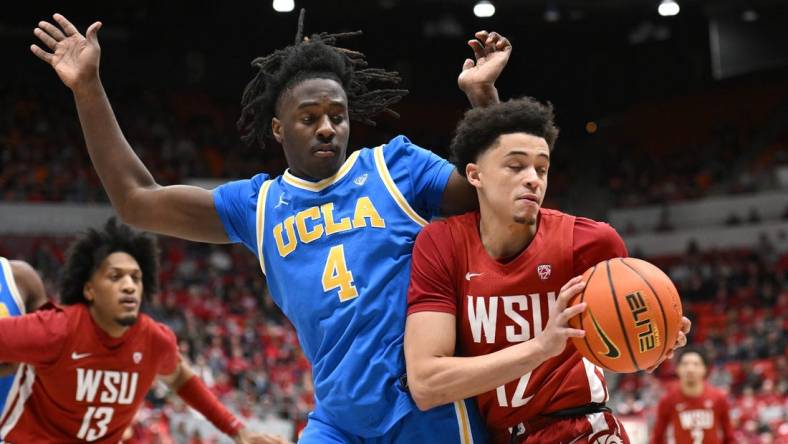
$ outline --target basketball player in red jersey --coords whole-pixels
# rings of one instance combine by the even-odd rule
[[[279,442],[276,438],[248,432],[233,414],[226,410],[179,356],[175,336],[170,329],[139,313],[140,303],[156,290],[158,248],[152,238],[134,232],[110,219],[102,231],[91,230],[71,246],[63,273],[61,292],[63,308],[50,304],[29,315],[0,319],[0,361],[24,363],[24,369],[15,382],[0,421],[0,441],[12,443],[118,442],[157,376],[190,405],[238,443]]]
[[[582,337],[585,332],[568,327],[567,320],[585,310],[585,303],[566,308],[568,300],[584,289],[580,274],[602,260],[628,255],[623,241],[610,225],[540,207],[546,191],[551,150],[559,132],[553,123],[553,108],[526,97],[468,112],[459,125],[451,146],[454,163],[476,189],[481,210],[429,224],[419,235],[414,246],[405,346],[409,390],[420,409],[426,409],[459,399],[475,396],[495,443],[629,443],[625,430],[605,406],[608,395],[602,370],[584,358],[566,341],[570,337]],[[684,346],[687,337],[681,333],[676,346]],[[689,320],[683,319],[682,331],[689,330]]]
[[[706,357],[697,349],[686,349],[679,355],[677,368],[678,384],[670,389],[660,401],[657,408],[657,415],[652,434],[652,444],[666,444],[666,430],[671,426],[676,444],[729,444],[734,443],[730,420],[730,407],[724,393],[705,382],[707,370]]]

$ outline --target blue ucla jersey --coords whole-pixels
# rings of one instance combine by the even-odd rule
[[[10,264],[7,259],[0,257],[0,318],[11,316],[18,316],[25,313],[25,307],[21,295],[17,289]],[[4,415],[6,402],[14,387],[15,375],[12,375],[0,378],[0,411]]]
[[[317,412],[345,431],[364,437],[380,436],[415,407],[406,391],[397,382],[405,372],[403,341],[412,247],[418,232],[439,209],[441,198],[453,166],[443,159],[399,136],[385,145],[352,153],[334,176],[317,182],[303,180],[288,173],[270,180],[265,174],[223,185],[214,192],[215,205],[231,240],[243,243],[258,256],[272,297],[296,328],[301,345],[313,368]]]

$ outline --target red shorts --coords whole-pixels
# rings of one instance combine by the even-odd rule
[[[600,412],[579,417],[562,419],[552,422],[540,429],[530,432],[521,433],[515,442],[519,444],[631,444],[622,424],[609,412]],[[512,442],[511,435],[508,431],[497,433],[493,430],[493,444],[508,444]]]

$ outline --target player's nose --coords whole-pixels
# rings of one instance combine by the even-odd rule
[[[325,115],[321,117],[317,131],[317,136],[321,143],[327,143],[331,141],[334,137],[336,135],[336,131],[331,123],[330,119],[328,115]]]

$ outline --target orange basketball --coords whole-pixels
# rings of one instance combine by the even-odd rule
[[[585,312],[569,320],[571,327],[585,330],[586,334],[584,338],[571,338],[581,354],[594,364],[614,372],[628,373],[646,369],[657,363],[677,341],[682,315],[682,306],[677,290],[667,275],[657,267],[645,261],[632,258],[617,258],[601,262],[585,272],[583,277],[587,284],[583,292],[573,298],[569,305],[586,301],[587,307]]]

